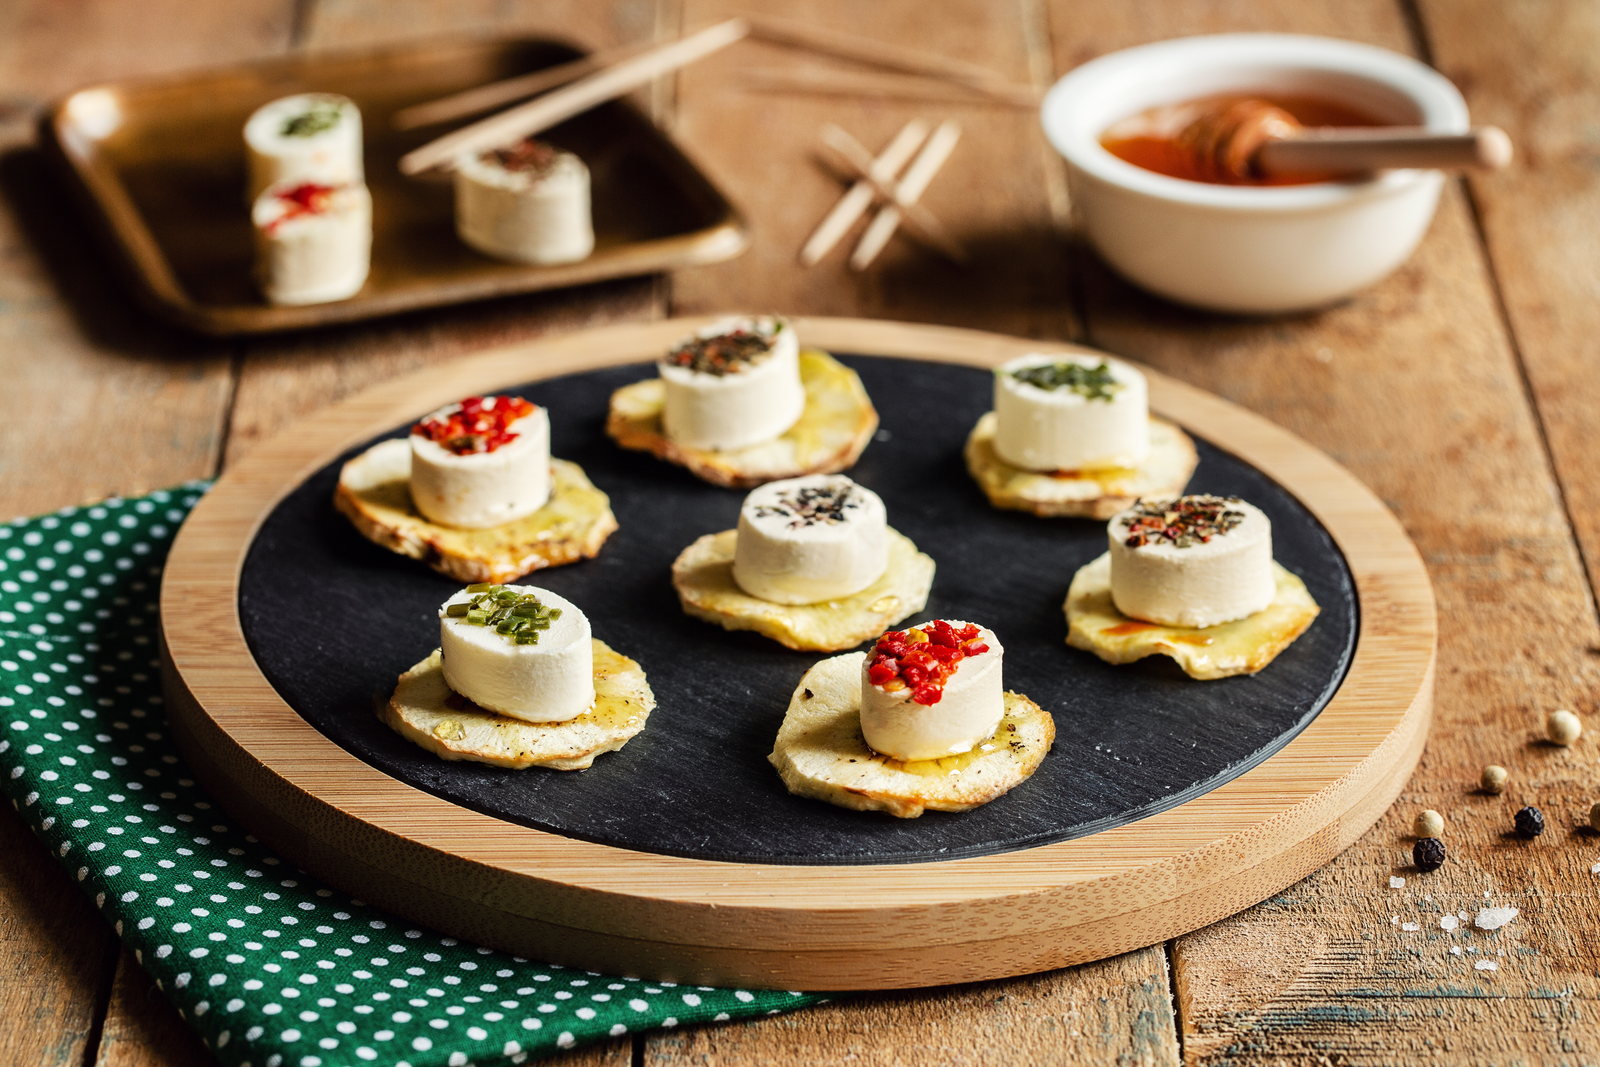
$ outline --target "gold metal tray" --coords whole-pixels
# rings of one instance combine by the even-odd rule
[[[589,259],[559,266],[533,266],[496,261],[465,246],[454,233],[452,188],[448,179],[408,180],[396,170],[399,156],[449,129],[443,126],[400,132],[391,128],[391,114],[404,107],[491,81],[565,62],[582,54],[566,44],[541,38],[416,44],[366,52],[294,56],[192,74],[106,84],[81,90],[55,103],[44,124],[48,142],[66,168],[93,222],[104,232],[141,300],[155,313],[183,327],[214,335],[254,334],[352,321],[414,309],[637,275],[731,258],[748,247],[748,228],[741,214],[662,131],[628,102],[610,102],[551,129],[545,137],[583,157],[592,172],[596,247]],[[360,293],[342,302],[277,308],[264,302],[252,279],[252,235],[245,198],[244,121],[256,107],[279,96],[324,90],[352,97],[363,113],[366,176],[374,200],[372,272]]]

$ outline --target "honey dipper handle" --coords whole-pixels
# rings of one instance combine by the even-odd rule
[[[1486,125],[1461,134],[1442,134],[1415,127],[1359,128],[1308,128],[1299,136],[1264,142],[1257,152],[1254,163],[1263,174],[1319,172],[1356,173],[1395,168],[1498,169],[1508,164],[1513,153],[1509,137],[1500,128]]]

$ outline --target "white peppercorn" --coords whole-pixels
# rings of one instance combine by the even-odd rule
[[[1503,767],[1498,765],[1489,765],[1483,768],[1481,779],[1481,787],[1486,792],[1497,795],[1503,792],[1509,777],[1507,770]]]
[[[1550,712],[1546,719],[1545,725],[1547,737],[1552,743],[1567,747],[1577,740],[1582,731],[1582,723],[1570,710],[1561,709]]]
[[[1444,827],[1444,821],[1440,813],[1431,809],[1420,812],[1416,817],[1414,824],[1414,835],[1419,838],[1434,838],[1440,836]]]

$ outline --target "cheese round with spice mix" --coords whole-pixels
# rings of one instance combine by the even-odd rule
[[[863,662],[860,719],[863,736],[873,751],[902,760],[927,760],[965,753],[992,735],[1005,712],[1002,672],[1003,649],[992,631],[970,623],[951,620],[935,620],[919,626],[883,634]]]
[[[505,260],[538,264],[559,264],[583,260],[592,253],[595,241],[591,216],[591,180],[589,170],[578,156],[530,138],[502,148],[463,154],[454,162],[455,226],[463,242],[485,254]]]
[[[1276,596],[1270,521],[1261,510],[1236,497],[1193,495],[1170,500],[1142,501],[1112,518],[1108,530],[1112,600],[1119,611],[1132,618],[1168,626],[1205,627],[1245,618],[1265,609]]]
[[[499,526],[531,514],[546,505],[551,493],[550,431],[547,411],[517,396],[470,397],[435,411],[417,423],[411,430],[411,497],[419,513],[435,523],[465,529],[482,529]]]
[[[806,407],[806,394],[800,377],[798,340],[793,327],[779,318],[764,317],[725,319],[678,343],[657,366],[664,388],[662,422],[665,435],[678,444],[694,448],[728,451],[778,438],[799,420]]]
[[[736,583],[753,597],[779,604],[810,604],[853,595],[878,581],[888,565],[889,542],[885,507],[878,495],[843,475],[815,475],[772,482],[750,492],[741,508],[732,573]]]

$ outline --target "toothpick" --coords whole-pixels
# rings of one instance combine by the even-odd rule
[[[963,264],[966,260],[965,249],[951,237],[936,217],[924,207],[905,198],[889,179],[879,180],[870,175],[871,154],[843,129],[830,123],[823,127],[822,141],[842,156],[858,174],[871,184],[878,195],[899,208],[908,230],[955,262]]]
[[[960,126],[952,121],[945,121],[931,136],[897,187],[899,201],[916,202],[947,159],[960,138]],[[856,270],[864,270],[882,250],[900,223],[902,211],[895,204],[882,207],[859,241],[850,259],[850,266]]]
[[[819,225],[801,250],[800,259],[805,266],[813,266],[826,255],[870,206],[875,197],[872,181],[864,179],[855,182]],[[913,119],[905,125],[869,168],[870,177],[886,182],[892,181],[926,139],[929,127],[924,121]]]

